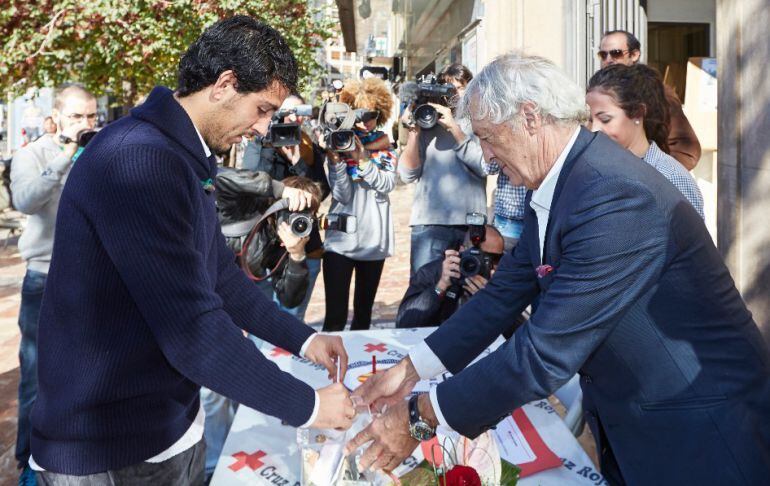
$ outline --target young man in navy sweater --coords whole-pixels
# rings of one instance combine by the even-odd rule
[[[31,464],[44,484],[201,484],[203,476],[203,414],[198,397],[201,384],[246,406],[279,418],[293,426],[349,427],[355,412],[345,389],[339,382],[316,391],[269,362],[243,334],[243,330],[326,367],[332,377],[338,360],[344,375],[348,360],[340,338],[320,335],[277,307],[256,288],[236,265],[218,225],[213,188],[217,164],[212,154],[225,152],[242,137],[264,132],[273,113],[297,84],[296,62],[285,41],[275,30],[249,17],[239,16],[215,23],[191,46],[180,62],[178,90],[156,87],[142,105],[98,134],[74,167],[61,197],[51,266],[39,326],[39,393],[32,413]],[[299,192],[283,189],[295,210],[308,203]]]

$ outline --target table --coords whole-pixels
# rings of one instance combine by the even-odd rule
[[[236,414],[211,482],[212,486],[251,485],[271,485],[300,486],[300,463],[296,429],[282,424],[279,420],[241,405]],[[519,480],[519,485],[600,485],[607,484],[590,459],[546,399],[526,404],[523,409],[544,442],[562,461],[562,466],[540,472]],[[394,363],[404,357],[411,348],[436,328],[392,329],[346,332],[338,333],[343,338],[350,361],[350,369],[346,384],[354,384],[359,376],[370,369],[373,355],[379,363]],[[324,368],[266,343],[261,351],[282,369],[317,388],[329,385],[327,373]],[[503,342],[499,338],[481,357],[491,352]],[[422,458],[418,448],[414,460],[420,462]]]

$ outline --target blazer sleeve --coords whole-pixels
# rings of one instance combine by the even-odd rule
[[[527,324],[519,328],[511,339],[493,353],[438,386],[437,395],[439,406],[448,425],[467,437],[475,437],[498,422],[513,410],[530,401],[546,397],[571,378],[622,318],[628,309],[658,281],[665,266],[670,238],[667,215],[658,207],[655,197],[648,189],[633,181],[603,180],[601,184],[590,184],[577,201],[577,208],[569,217],[561,236],[562,256],[547,293],[543,294],[536,311]],[[506,293],[515,297],[518,292],[509,279],[503,281],[509,289],[500,289],[497,301],[487,305],[504,305]],[[476,320],[464,323],[471,329],[476,325]]]
[[[517,317],[537,295],[538,289],[535,272],[531,261],[527,243],[530,238],[537,238],[537,228],[526,223],[521,239],[512,252],[504,255],[487,286],[461,307],[433,333],[426,338],[426,343],[448,371],[456,373],[464,368],[505,331],[510,329]]]

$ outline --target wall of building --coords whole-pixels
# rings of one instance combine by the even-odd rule
[[[767,36],[767,27],[770,23],[770,0],[717,0],[718,111],[718,134],[719,156],[718,179],[718,248],[723,255],[740,290],[770,346],[770,226],[767,222],[770,205],[770,99],[770,78],[767,74],[767,63],[770,58],[770,43]]]

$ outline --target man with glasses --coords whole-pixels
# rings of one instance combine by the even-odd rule
[[[676,159],[689,170],[695,169],[701,155],[701,149],[697,136],[682,109],[682,104],[674,90],[669,85],[664,85],[670,109],[670,120],[668,144],[670,149],[670,155]],[[614,64],[632,65],[639,62],[641,53],[641,45],[638,39],[629,32],[621,30],[613,30],[605,33],[600,42],[600,48],[597,54],[601,62],[601,68]]]
[[[15,456],[22,471],[22,479],[29,478],[34,482],[34,473],[29,469],[28,462],[30,454],[30,425],[29,414],[37,393],[37,338],[38,318],[52,253],[55,222],[61,191],[70,169],[76,157],[78,146],[75,141],[80,133],[93,129],[96,119],[97,104],[95,96],[79,85],[64,85],[57,90],[51,118],[56,127],[54,133],[46,133],[35,141],[20,149],[14,156],[11,171],[11,186],[14,205],[20,211],[28,215],[27,225],[18,242],[19,251],[28,265],[22,287],[19,323],[21,338],[19,354],[20,362],[19,404],[18,427]]]

